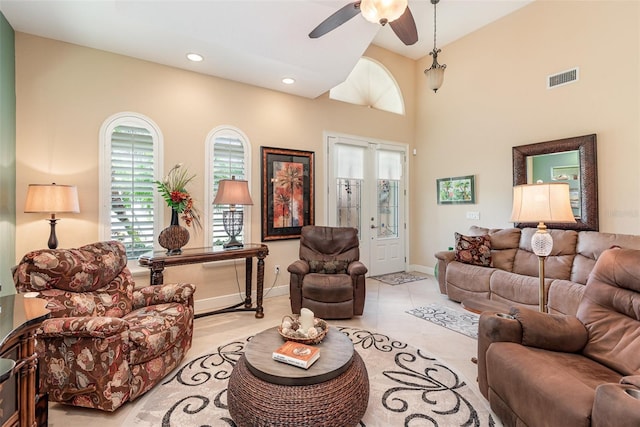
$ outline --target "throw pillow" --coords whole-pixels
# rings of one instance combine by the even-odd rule
[[[487,267],[492,267],[491,250],[491,242],[488,235],[476,236],[465,236],[459,233],[455,233],[455,260],[460,262]]]
[[[347,268],[350,262],[346,260],[337,260],[325,261],[311,260],[308,261],[310,270],[311,273],[332,274],[347,274]]]

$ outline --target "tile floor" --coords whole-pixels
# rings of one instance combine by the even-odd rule
[[[476,366],[470,360],[475,355],[477,342],[473,339],[405,313],[406,310],[436,302],[443,305],[461,309],[459,304],[440,294],[436,280],[430,276],[424,280],[393,286],[371,279],[367,279],[367,290],[364,315],[348,320],[329,321],[330,324],[360,327],[382,333],[427,351],[458,370],[473,387],[476,383]],[[244,337],[279,324],[283,316],[290,313],[288,296],[279,296],[265,299],[265,318],[256,320],[252,312],[229,313],[196,319],[195,324],[193,346],[186,357],[192,358],[209,350],[213,344],[220,344],[237,337]],[[49,427],[84,427],[95,425],[102,427],[122,426],[127,414],[138,404],[143,402],[145,395],[135,401],[124,405],[113,413],[109,413],[51,403],[49,409]]]

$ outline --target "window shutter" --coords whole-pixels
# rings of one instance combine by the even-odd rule
[[[239,138],[224,136],[219,136],[214,139],[213,158],[213,166],[214,188],[213,194],[217,194],[218,184],[221,179],[229,179],[233,176],[237,179],[245,179],[245,147],[243,141]],[[228,236],[224,229],[222,219],[224,210],[228,210],[228,205],[214,205],[212,210],[213,214],[211,219],[212,223],[212,245],[219,245],[228,240]],[[243,206],[236,206],[236,211],[243,211]],[[244,237],[244,227],[240,237]]]
[[[125,245],[128,259],[133,259],[146,252],[153,250],[154,236],[154,196],[155,192],[154,175],[154,142],[150,131],[144,128],[131,126],[117,126],[111,134],[111,197],[110,232],[112,239],[121,241]]]

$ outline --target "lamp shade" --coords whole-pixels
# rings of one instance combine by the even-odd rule
[[[374,23],[383,23],[392,22],[399,18],[405,11],[408,4],[408,0],[362,0],[360,3],[360,9],[363,16],[367,21]]]
[[[249,193],[248,184],[247,180],[237,180],[234,178],[230,179],[219,180],[218,190],[215,198],[213,204],[244,205],[253,205],[251,197]]]
[[[52,184],[30,184],[27,193],[24,211],[26,213],[80,213],[77,190],[77,187],[72,185],[58,185],[54,183]]]
[[[443,83],[444,77],[445,68],[439,65],[435,67],[434,66],[424,71],[428,82],[429,88],[435,92],[441,87]]]
[[[564,223],[575,222],[575,218],[571,207],[569,193],[569,185],[566,183],[542,183],[536,184],[517,185],[513,189],[513,208],[511,216],[511,221],[516,222],[541,222]]]

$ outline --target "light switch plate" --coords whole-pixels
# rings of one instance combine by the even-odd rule
[[[480,218],[480,212],[478,211],[467,211],[466,214],[466,218],[470,220],[479,220]]]

